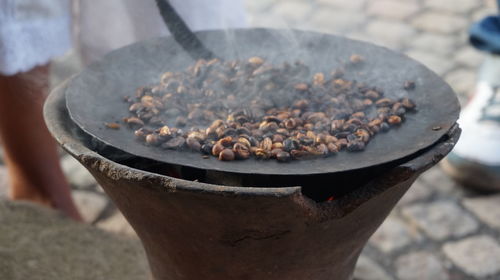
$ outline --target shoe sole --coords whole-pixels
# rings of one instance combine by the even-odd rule
[[[461,185],[472,188],[476,190],[490,192],[496,192],[500,191],[500,175],[490,171],[482,165],[477,163],[465,160],[460,158],[460,164],[453,164],[449,158],[445,158],[440,164],[445,173],[446,173],[454,180]],[[452,156],[457,158],[457,156]]]

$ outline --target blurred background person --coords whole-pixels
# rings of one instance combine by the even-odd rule
[[[500,15],[487,17],[473,25],[470,30],[470,41],[473,46],[486,54],[485,60],[479,72],[475,93],[462,111],[459,122],[463,131],[460,139],[454,149],[444,161],[442,165],[445,171],[458,182],[465,186],[469,186],[482,191],[500,191]],[[496,2],[500,9],[500,0]]]
[[[57,147],[45,125],[42,114],[43,103],[49,88],[49,74],[50,60],[66,52],[72,45],[72,22],[78,49],[81,53],[85,64],[93,61],[110,51],[136,41],[169,34],[162,20],[154,0],[146,1],[124,0],[90,1],[50,0],[0,0],[0,138],[5,154],[5,161],[8,169],[10,185],[9,194],[11,199],[32,201],[60,210],[75,220],[82,220],[72,199],[70,189],[59,164],[59,155]],[[243,2],[238,0],[188,1],[177,0],[170,2],[192,30],[201,30],[234,27],[244,27],[246,23]]]
[[[9,196],[17,200],[28,200],[59,209],[75,220],[82,220],[72,200],[69,187],[59,163],[59,155],[55,143],[45,125],[42,115],[43,104],[49,87],[49,64],[51,59],[64,53],[71,47],[71,27],[70,4],[68,0],[1,0],[0,5],[0,137],[5,155],[5,161],[8,169],[10,185]]]

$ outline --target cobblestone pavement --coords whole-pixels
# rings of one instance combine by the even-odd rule
[[[439,167],[435,167],[419,178],[380,228],[373,236],[364,251],[356,268],[355,278],[361,280],[392,279],[500,279],[500,194],[483,195],[471,192],[457,185],[445,176]],[[485,15],[495,13],[494,0],[284,0],[246,0],[251,26],[274,27],[286,27],[338,34],[357,39],[373,42],[403,52],[421,62],[446,79],[455,90],[463,104],[474,85],[476,71],[483,56],[467,45],[467,28],[471,23]],[[88,222],[106,230],[134,237],[134,232],[85,169],[69,156],[63,155],[62,164],[74,191],[74,197],[85,218]],[[70,55],[55,64],[53,79],[54,85],[81,67],[74,55]],[[5,169],[0,165],[0,198],[5,197]]]

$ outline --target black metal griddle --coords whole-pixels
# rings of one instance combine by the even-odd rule
[[[400,128],[378,134],[367,146],[365,151],[354,153],[342,152],[334,156],[309,160],[298,160],[287,163],[250,159],[241,161],[223,162],[215,158],[203,159],[201,154],[188,151],[165,150],[146,146],[135,139],[132,131],[125,127],[118,130],[107,129],[103,123],[117,121],[128,115],[127,106],[123,101],[123,96],[132,94],[137,87],[158,83],[160,75],[166,71],[182,71],[195,60],[172,38],[159,38],[137,43],[112,52],[100,61],[90,66],[71,81],[66,91],[68,110],[72,119],[80,128],[100,142],[139,157],[176,165],[216,171],[251,174],[286,175],[297,175],[339,172],[378,165],[406,157],[433,144],[445,134],[458,119],[459,109],[458,101],[453,91],[441,78],[419,63],[403,55],[375,45],[331,35],[302,31],[263,29],[236,29],[236,30],[196,32],[197,36],[205,46],[222,59],[244,59],[257,55],[274,64],[303,60],[313,72],[322,71],[327,73],[338,67],[353,54],[359,54],[367,59],[363,66],[346,73],[346,79],[361,81],[382,88],[387,96],[393,98],[408,96],[416,102],[419,111],[407,114],[406,121]],[[406,92],[402,87],[406,80],[416,81],[416,90]]]

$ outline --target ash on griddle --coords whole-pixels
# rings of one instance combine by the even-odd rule
[[[407,112],[415,109],[415,103],[408,98],[396,100],[385,97],[383,90],[343,78],[344,70],[336,69],[328,76],[323,73],[314,74],[311,81],[303,80],[310,75],[308,67],[300,62],[277,66],[267,63],[261,57],[253,57],[244,62],[240,61],[200,60],[183,72],[167,72],[162,75],[159,84],[140,88],[136,92],[134,97],[125,97],[131,115],[123,119],[135,132],[135,136],[147,145],[170,149],[182,149],[196,151],[206,155],[212,155],[226,161],[254,157],[258,159],[275,159],[281,162],[299,159],[332,155],[344,149],[351,152],[361,151],[378,132],[385,132],[403,123]],[[365,60],[357,55],[355,60],[351,57],[349,64],[357,64]]]

